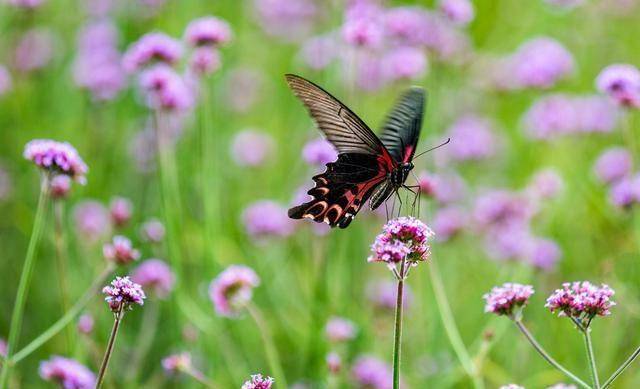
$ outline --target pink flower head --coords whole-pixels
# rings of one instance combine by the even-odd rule
[[[560,80],[573,73],[574,69],[574,59],[570,52],[560,43],[552,38],[544,37],[539,37],[528,41],[521,45],[512,58],[513,64],[513,70],[516,81],[521,87],[544,88],[550,88]]]
[[[79,155],[76,149],[70,144],[66,142],[61,142],[45,139],[36,139],[27,143],[24,150],[24,158],[30,160],[42,169],[51,173],[58,174],[64,174],[71,177],[77,182],[83,184],[87,181],[85,176],[88,170],[87,166]]]
[[[401,45],[408,45],[415,46],[423,44],[432,31],[429,30],[431,26],[428,19],[428,14],[423,8],[415,7],[396,7],[385,10],[384,21],[385,33],[393,41]]]
[[[158,64],[145,70],[140,74],[139,81],[140,87],[146,98],[147,105],[153,109],[159,109],[167,111],[185,111],[192,107],[194,100],[193,92],[183,77],[177,73],[170,67],[164,64]]]
[[[118,312],[128,309],[132,309],[134,304],[142,306],[146,297],[145,293],[140,285],[133,282],[127,277],[116,277],[111,283],[110,285],[104,287],[102,291],[106,296],[105,300],[109,305],[110,309],[114,312]]]
[[[487,119],[474,115],[465,115],[457,120],[448,130],[448,135],[451,139],[451,142],[446,149],[448,153],[453,159],[457,161],[480,160],[488,158],[495,154],[497,144],[497,140],[493,132],[493,124]]]
[[[638,195],[640,192],[640,184],[637,179],[625,177],[612,184],[609,191],[609,199],[612,204],[620,208],[628,208],[640,200]]]
[[[17,8],[20,8],[28,10],[33,10],[41,6],[44,2],[44,0],[7,0],[6,3]]]
[[[529,220],[535,211],[527,198],[518,193],[505,190],[493,190],[482,195],[478,196],[475,203],[473,212],[475,221],[482,227],[501,225],[521,224]]]
[[[604,68],[597,77],[596,82],[596,86],[599,91],[608,95],[617,103],[622,106],[640,108],[640,70],[635,66],[628,64],[613,64]]]
[[[392,311],[396,308],[397,292],[397,283],[389,280],[382,280],[368,285],[367,292],[368,299],[374,304],[376,308],[387,311]],[[413,294],[408,284],[403,287],[405,288],[403,296],[403,305],[407,310],[413,300]]]
[[[323,166],[330,162],[333,162],[337,160],[337,152],[334,146],[328,141],[322,138],[317,138],[310,141],[305,144],[302,150],[302,158],[308,163],[312,165]]]
[[[426,261],[430,255],[430,247],[428,240],[434,235],[433,231],[418,219],[411,217],[399,217],[386,223],[383,228],[383,232],[376,237],[371,249],[373,253],[368,259],[369,262],[385,262],[391,266],[400,262],[406,260],[415,265],[420,261]]]
[[[83,334],[87,334],[91,333],[94,327],[94,321],[93,317],[89,314],[84,314],[79,317],[77,325],[78,331]]]
[[[314,22],[320,8],[318,4],[313,0],[253,0],[254,5],[257,18],[263,30],[268,34],[286,41],[297,41],[307,36],[313,28]]]
[[[50,194],[52,198],[59,199],[66,198],[71,189],[72,179],[67,175],[55,175],[50,181],[49,185],[50,187]]]
[[[534,292],[533,286],[528,285],[524,285],[516,283],[506,283],[499,287],[495,287],[488,293],[483,296],[486,302],[485,312],[494,313],[498,315],[505,315],[509,316],[513,315],[515,311],[527,305],[529,299]]]
[[[594,171],[599,180],[605,183],[611,184],[627,176],[631,173],[633,161],[631,154],[626,148],[620,147],[614,147],[606,150],[599,156],[594,165]]]
[[[345,20],[342,29],[342,35],[345,42],[355,47],[377,48],[382,45],[384,38],[384,30],[382,9],[370,2],[362,1],[354,1],[347,7]]]
[[[557,171],[552,169],[546,169],[536,172],[529,183],[528,190],[536,199],[551,199],[557,197],[563,189],[564,181]]]
[[[268,134],[262,131],[250,129],[246,129],[237,133],[234,137],[231,148],[231,155],[237,164],[241,166],[259,166],[263,164],[273,152],[274,148],[274,142],[272,137]]]
[[[330,318],[325,327],[325,333],[327,338],[332,342],[343,342],[351,340],[356,337],[357,330],[356,325],[351,321],[347,319],[339,317]]]
[[[242,217],[247,233],[253,237],[260,239],[272,236],[279,237],[286,237],[292,234],[295,226],[292,221],[287,215],[287,209],[278,203],[268,200],[261,200],[249,205],[243,212]]]
[[[385,389],[391,389],[393,374],[391,369],[387,363],[375,357],[369,356],[360,356],[355,362],[352,368],[351,374],[358,388]]]
[[[15,67],[20,71],[26,73],[36,71],[45,68],[51,61],[54,55],[55,41],[53,34],[50,30],[42,28],[35,28],[25,32],[19,41],[15,49],[14,58]]]
[[[442,173],[431,176],[431,183],[433,187],[433,196],[436,201],[441,204],[451,204],[463,200],[467,194],[467,186],[463,178],[459,175],[455,173]]]
[[[240,309],[244,307],[251,299],[253,294],[253,289],[259,285],[260,281],[259,277],[251,268],[241,265],[232,265],[219,274],[211,283],[209,289],[209,296],[213,303],[217,313],[223,316],[231,317],[237,315]]]
[[[608,286],[603,284],[599,287],[586,281],[581,282],[563,283],[562,289],[556,289],[547,300],[545,307],[549,308],[551,312],[558,312],[559,316],[569,316],[581,321],[587,320],[584,324],[588,326],[589,322],[596,316],[606,316],[610,315],[610,308],[617,304],[609,299],[616,293]]]
[[[130,45],[123,57],[123,66],[127,72],[132,73],[141,69],[157,61],[169,65],[173,65],[177,63],[182,55],[182,46],[179,41],[164,34],[159,32],[153,32],[144,35],[137,41]]]
[[[164,371],[168,374],[177,374],[181,372],[187,371],[191,369],[192,365],[191,355],[187,352],[180,352],[182,353],[173,354],[166,357],[162,359],[161,364]]]
[[[475,15],[474,6],[470,0],[440,0],[439,5],[440,10],[449,20],[458,25],[467,25],[474,19]]]
[[[0,65],[0,96],[2,96],[8,92],[12,87],[12,78],[9,72],[5,66]]]
[[[484,226],[481,225],[485,232],[484,238],[486,251],[490,258],[501,261],[508,260],[527,260],[531,252],[534,239],[529,226],[525,220],[514,219],[496,224]]]
[[[150,219],[144,223],[141,228],[141,235],[144,240],[150,242],[155,243],[159,243],[164,239],[165,233],[165,228],[163,224],[157,219]]]
[[[96,378],[93,372],[86,367],[75,360],[66,358],[59,356],[52,356],[50,360],[40,362],[39,373],[43,380],[55,382],[65,389],[89,389],[94,387]]]
[[[312,69],[317,70],[322,70],[329,66],[339,55],[339,44],[334,35],[322,35],[320,36],[313,37],[305,41],[301,48],[300,55],[306,65]]]
[[[445,241],[451,238],[463,230],[469,219],[468,213],[461,208],[456,206],[448,206],[437,211],[434,217],[433,223],[433,227],[437,241]]]
[[[531,264],[538,268],[545,270],[549,270],[553,269],[562,256],[562,251],[556,242],[550,239],[536,238],[532,242],[528,259]]]
[[[219,70],[222,65],[222,63],[219,52],[215,49],[208,47],[199,47],[192,52],[190,59],[190,68],[196,75],[201,76],[209,75]]]
[[[90,242],[94,242],[108,234],[110,230],[110,220],[108,211],[102,204],[96,201],[89,200],[78,203],[74,209],[74,217],[76,230],[79,232],[82,237]]]
[[[185,33],[185,39],[188,44],[194,47],[201,46],[220,46],[226,44],[231,40],[232,36],[231,28],[227,22],[219,18],[211,16],[205,16],[191,21],[187,27]]]
[[[245,381],[241,389],[271,389],[274,383],[274,379],[268,376],[264,377],[260,374],[252,375],[250,380]]]
[[[132,214],[133,210],[133,206],[130,200],[126,198],[122,197],[115,197],[111,200],[110,207],[110,213],[112,222],[117,226],[121,227],[125,225],[130,221]]]
[[[384,75],[385,78],[392,81],[395,80],[407,79],[414,80],[419,79],[424,76],[428,68],[428,61],[425,52],[421,49],[414,47],[406,46],[396,48],[386,53],[382,60],[383,61]]]
[[[335,352],[330,352],[326,357],[327,368],[328,370],[331,374],[335,374],[339,373],[342,367],[342,360],[339,354]]]
[[[103,247],[103,254],[106,259],[114,262],[120,265],[125,265],[137,260],[140,256],[140,252],[132,247],[132,243],[129,239],[123,236],[115,235],[111,243],[106,243]]]
[[[157,259],[148,259],[143,262],[132,272],[131,277],[132,281],[139,284],[145,289],[154,291],[157,296],[161,298],[165,297],[170,293],[174,286],[175,281],[175,277],[169,266],[164,261]]]

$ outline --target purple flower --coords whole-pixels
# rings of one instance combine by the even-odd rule
[[[262,131],[250,129],[246,129],[237,133],[234,137],[231,148],[231,156],[239,166],[251,166],[253,167],[262,165],[273,151],[274,147],[274,141],[270,135]]]
[[[103,247],[103,254],[106,259],[120,265],[126,265],[136,260],[140,257],[140,253],[138,250],[134,249],[130,240],[123,236],[115,235],[111,243],[106,243]]]
[[[16,46],[14,54],[14,65],[20,71],[26,73],[42,69],[49,64],[54,55],[55,43],[52,31],[45,29],[38,28],[29,30],[23,34]]]
[[[39,369],[39,373],[42,378],[47,381],[52,381],[58,384],[65,389],[88,389],[93,388],[96,379],[94,373],[86,367],[75,360],[66,358],[59,356],[53,356],[47,361],[41,361]]]
[[[518,84],[523,87],[542,88],[550,88],[562,79],[574,72],[574,60],[570,52],[560,43],[552,38],[544,37],[539,37],[530,40],[521,45],[513,56],[513,72]]]
[[[335,352],[330,352],[326,357],[327,368],[330,373],[333,374],[338,374],[340,371],[342,367],[342,362],[341,358],[339,354]]]
[[[599,96],[577,96],[573,101],[576,117],[575,131],[585,133],[611,133],[615,128],[619,118],[619,111],[615,105],[610,100],[605,97]]]
[[[232,36],[231,28],[227,22],[219,18],[211,16],[205,16],[191,21],[187,27],[185,33],[185,39],[188,44],[194,47],[201,46],[220,46],[226,44],[231,40]]]
[[[524,221],[514,220],[508,222],[504,221],[498,224],[486,226],[487,227],[484,238],[486,251],[491,258],[497,260],[526,260],[531,252],[534,239],[529,227]]]
[[[640,70],[634,66],[629,64],[613,64],[604,68],[597,77],[596,82],[596,86],[599,91],[608,95],[617,103],[622,106],[640,108]]]
[[[355,82],[357,87],[365,91],[374,91],[383,87],[388,80],[386,78],[384,65],[382,60],[378,55],[363,51],[358,53],[355,59]]]
[[[576,130],[575,107],[572,100],[569,96],[558,94],[548,96],[544,97],[535,102],[524,115],[523,121],[527,132],[530,137],[536,139],[549,139],[558,135],[566,134]]]
[[[427,12],[418,7],[397,7],[386,10],[384,18],[385,33],[396,43],[402,45],[408,45],[415,46],[423,44],[431,32],[429,26]]]
[[[84,314],[79,317],[77,327],[78,327],[78,331],[84,334],[88,334],[91,333],[94,327],[94,321],[93,317],[89,314]]]
[[[161,364],[164,371],[168,374],[177,374],[181,372],[187,371],[191,369],[192,365],[191,355],[187,352],[180,352],[182,353],[173,354],[166,357],[161,360]]]
[[[260,374],[252,375],[250,380],[245,381],[241,389],[271,389],[274,382],[274,379],[268,376],[264,377]]]
[[[201,76],[209,75],[220,69],[222,64],[219,52],[213,48],[207,47],[199,47],[193,51],[190,57],[190,68],[196,75]]]
[[[109,305],[110,309],[114,312],[119,312],[128,309],[132,309],[134,304],[142,306],[146,297],[144,292],[141,286],[133,282],[127,277],[116,277],[111,283],[111,285],[105,286],[102,291],[107,296],[105,300]]]
[[[425,171],[423,171],[418,174],[417,179],[417,184],[421,193],[429,197],[433,196],[435,192],[436,182],[436,176]]]
[[[351,340],[355,338],[357,332],[357,328],[353,322],[347,319],[339,317],[330,318],[325,327],[325,333],[327,338],[332,342],[343,342]]]
[[[505,315],[510,316],[514,314],[514,312],[527,305],[529,299],[534,292],[533,286],[528,285],[524,285],[516,283],[506,283],[499,287],[495,287],[488,293],[483,296],[486,302],[485,308],[485,312],[494,313],[498,315]]]
[[[603,284],[599,287],[586,281],[580,281],[582,282],[562,283],[562,289],[556,289],[547,300],[545,307],[549,308],[551,312],[558,312],[558,316],[569,316],[581,321],[587,320],[586,325],[596,316],[606,316],[610,315],[610,308],[617,304],[609,299],[616,293],[608,286]]]
[[[253,289],[259,285],[260,281],[259,277],[251,268],[241,265],[232,265],[219,274],[211,283],[209,289],[209,296],[214,305],[216,312],[220,315],[229,317],[236,316],[241,308],[250,302],[253,294]]]
[[[392,388],[393,372],[387,363],[373,356],[360,356],[353,365],[351,373],[358,388],[365,389],[388,389]]]
[[[311,0],[253,0],[256,15],[263,30],[270,35],[288,41],[296,41],[307,36],[313,27],[313,23],[319,9],[315,1]]]
[[[82,184],[86,182],[86,174],[88,170],[87,166],[79,155],[76,149],[70,144],[66,142],[61,142],[45,139],[35,139],[26,144],[23,155],[25,159],[30,160],[42,169],[55,174],[63,174],[68,175],[78,182]]]
[[[629,175],[632,169],[633,160],[630,152],[626,148],[620,147],[614,147],[606,150],[599,156],[594,165],[594,171],[599,180],[605,183],[611,184]]]
[[[74,213],[74,217],[76,229],[84,239],[90,242],[94,242],[108,234],[110,230],[110,221],[109,214],[105,207],[100,202],[88,200],[79,203],[75,206]]]
[[[324,166],[326,163],[337,161],[337,152],[334,146],[330,142],[323,138],[317,138],[310,141],[305,144],[302,150],[302,158],[308,163],[312,165]]]
[[[395,310],[397,297],[397,283],[389,280],[382,280],[368,285],[367,294],[370,301],[379,309],[391,311]],[[405,288],[403,296],[403,305],[406,309],[413,302],[413,294],[408,284],[403,287]]]
[[[287,215],[287,209],[281,205],[273,201],[267,200],[262,200],[253,203],[244,210],[242,217],[247,233],[255,238],[263,238],[271,236],[282,237],[286,237],[292,234],[295,226],[292,221]]]
[[[125,70],[130,73],[140,70],[156,61],[164,63],[168,65],[173,65],[177,63],[182,55],[182,47],[179,41],[164,34],[159,32],[154,32],[143,35],[140,39],[129,46],[122,59]]]
[[[33,10],[41,6],[44,2],[43,0],[6,0],[6,3],[17,8],[20,8],[29,10]]]
[[[112,222],[117,226],[121,227],[125,225],[130,221],[132,214],[133,210],[133,206],[130,200],[126,198],[122,197],[115,197],[111,200],[110,207],[110,213]]]
[[[372,2],[362,1],[354,1],[346,8],[346,15],[344,23],[342,27],[342,36],[345,42],[355,47],[378,48],[383,44],[384,36],[383,14],[381,9]]]
[[[141,235],[144,240],[150,242],[155,243],[159,243],[164,239],[165,233],[165,228],[163,224],[157,219],[150,219],[144,223],[141,228]]]
[[[442,13],[450,20],[454,23],[460,25],[466,25],[474,19],[475,15],[475,11],[472,3],[468,0],[440,0],[439,4],[439,8]]]
[[[463,178],[457,174],[453,173],[447,173],[443,174],[431,175],[433,188],[433,196],[436,201],[441,204],[449,204],[463,200],[467,193],[467,187]]]
[[[551,199],[557,197],[562,190],[564,185],[563,179],[555,169],[544,169],[535,173],[530,182],[527,190],[537,199]]]
[[[399,217],[386,223],[383,228],[383,232],[376,237],[371,249],[373,253],[368,259],[369,262],[385,262],[390,266],[405,260],[415,265],[420,261],[427,261],[430,255],[430,247],[428,240],[434,235],[433,231],[418,219],[411,217]]]
[[[640,185],[636,179],[626,177],[617,181],[610,187],[609,194],[610,202],[614,205],[621,208],[627,208],[629,207],[639,200],[638,193],[640,193],[639,188]]]
[[[334,35],[324,35],[313,37],[305,41],[301,48],[300,55],[306,65],[315,70],[322,70],[329,66],[339,55],[339,48]]]
[[[151,108],[169,111],[182,111],[187,110],[192,107],[194,100],[193,92],[188,85],[183,77],[178,74],[170,67],[164,64],[158,64],[141,72],[139,79],[139,85],[145,96],[147,105]]]
[[[144,288],[148,290],[152,290],[158,297],[163,298],[167,296],[174,287],[175,277],[169,266],[164,261],[157,259],[148,259],[143,262],[132,272],[131,277],[132,281],[139,284]]]
[[[497,140],[493,132],[493,125],[488,119],[482,118],[475,115],[465,115],[454,122],[454,123],[448,130],[448,135],[451,139],[451,143],[447,147],[447,152],[454,160],[459,161],[478,160],[485,159],[494,155],[496,150]]]
[[[71,189],[71,185],[72,181],[68,175],[55,175],[50,181],[49,185],[50,187],[50,194],[52,198],[59,199],[66,198]]]
[[[555,241],[549,239],[537,238],[533,240],[528,259],[531,264],[543,270],[552,270],[562,255],[561,249]]]
[[[413,47],[400,47],[387,52],[383,58],[384,74],[385,78],[389,80],[412,79],[412,80],[421,78],[427,72],[428,64],[427,58],[423,50]]]
[[[433,221],[433,227],[437,241],[446,241],[448,240],[463,230],[469,218],[467,213],[459,207],[453,206],[448,206],[448,207],[438,210],[435,215]]]
[[[0,96],[2,96],[8,92],[12,87],[12,78],[9,72],[5,66],[0,65]]]
[[[534,211],[531,205],[525,197],[517,193],[504,190],[493,190],[477,197],[473,212],[475,221],[482,227],[501,225],[522,224],[530,219]]]

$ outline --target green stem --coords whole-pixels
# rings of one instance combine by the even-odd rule
[[[64,230],[64,203],[61,199],[54,202],[54,216],[55,224],[54,239],[56,255],[56,261],[60,293],[62,314],[66,313],[69,309],[69,296],[66,264],[67,258]],[[73,343],[74,333],[72,327],[68,327],[66,334],[66,339],[68,351],[71,351],[71,344]]]
[[[286,388],[287,386],[286,380],[280,359],[271,334],[261,313],[255,305],[249,304],[246,308],[256,324],[262,337],[268,362],[271,370],[272,370],[275,381],[279,387]]]
[[[403,296],[405,271],[406,261],[403,260],[401,264],[398,280],[396,302],[394,336],[393,359],[393,389],[400,389],[400,360],[401,348],[402,326]]]
[[[591,373],[592,381],[594,389],[599,389],[601,388],[599,380],[593,347],[590,334],[590,329],[591,328],[587,327],[582,330],[584,336],[585,346],[587,352],[587,356]]]
[[[19,338],[27,295],[33,271],[35,256],[45,223],[47,204],[49,196],[49,180],[47,176],[43,176],[37,208],[33,227],[20,280],[13,310],[5,360],[9,361],[12,357],[17,346]],[[4,363],[0,375],[0,388],[4,389],[7,385],[10,373],[11,363]]]
[[[108,343],[107,348],[104,355],[96,382],[95,389],[99,389],[102,385],[111,356],[112,355],[117,335],[124,313],[123,309],[125,304],[121,304],[119,309],[114,315],[115,320],[112,329],[109,339]]]
[[[624,371],[640,354],[640,347],[638,347],[628,358],[611,376],[602,386],[602,389],[605,389],[609,387]]]
[[[456,326],[455,322],[438,269],[438,265],[433,260],[430,264],[430,274],[437,305],[444,328],[446,333],[460,363],[466,373],[473,381],[474,388],[479,389],[484,389],[484,384],[474,363],[473,362]]]
[[[85,293],[68,312],[50,327],[13,356],[10,361],[12,364],[16,364],[36,350],[67,326],[71,321],[75,319],[84,308],[99,291],[106,279],[114,269],[114,265],[111,262],[105,269],[95,280]]]
[[[534,348],[547,362],[560,371],[583,388],[587,389],[591,389],[591,387],[568,370],[551,357],[537,341],[522,322],[519,320],[513,320],[517,327],[523,334]]]

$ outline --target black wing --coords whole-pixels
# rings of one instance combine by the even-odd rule
[[[401,96],[383,124],[380,139],[394,159],[398,163],[411,161],[416,150],[421,128],[426,96],[424,89],[417,87],[412,87],[405,92]]]
[[[306,107],[314,120],[327,139],[335,146],[339,153],[362,153],[375,155],[388,153],[381,141],[358,116],[336,98],[317,85],[299,76],[287,74],[286,79],[289,86]]]

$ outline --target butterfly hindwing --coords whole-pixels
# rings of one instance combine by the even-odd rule
[[[405,91],[400,97],[392,110],[388,115],[382,127],[382,132],[380,138],[383,143],[396,162],[400,163],[405,162],[411,162],[416,149],[420,133],[426,97],[425,91],[421,88],[417,87],[412,87]]]

